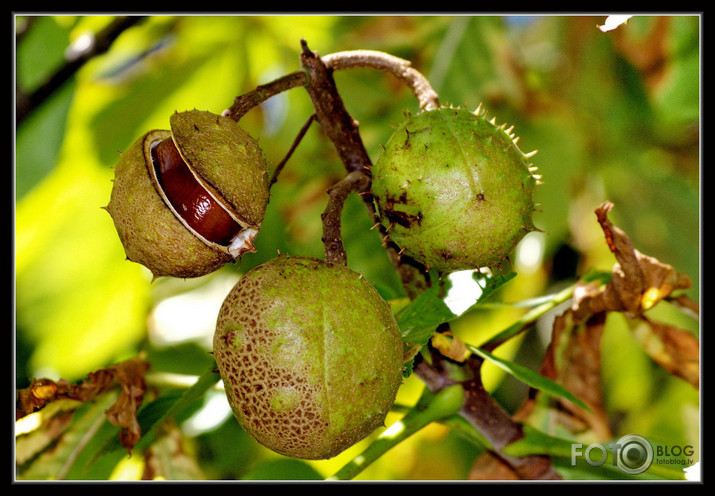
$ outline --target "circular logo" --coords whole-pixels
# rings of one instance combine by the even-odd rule
[[[619,439],[617,443],[619,449],[616,455],[616,463],[620,470],[627,474],[634,475],[639,474],[648,469],[653,461],[654,455],[653,447],[647,439],[639,435],[633,434],[628,434]]]

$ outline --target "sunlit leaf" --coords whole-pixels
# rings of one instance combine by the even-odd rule
[[[112,392],[98,397],[97,401],[89,403],[84,407],[72,413],[71,423],[57,436],[52,449],[43,450],[38,456],[32,459],[28,466],[20,466],[17,470],[18,478],[26,480],[61,480],[71,476],[73,468],[84,459],[82,454],[92,449],[95,444],[102,441],[102,436],[98,435],[103,426],[109,426],[104,411],[116,400],[117,394]],[[35,437],[47,435],[40,431],[36,431],[27,435]],[[22,438],[18,440],[20,448],[26,442],[26,438]],[[118,430],[113,430],[115,436]]]
[[[398,324],[402,333],[403,341],[410,343],[425,344],[432,334],[439,325],[454,318],[455,316],[444,302],[439,296],[441,289],[439,286],[434,286],[428,290],[423,292],[401,311],[397,317]]]

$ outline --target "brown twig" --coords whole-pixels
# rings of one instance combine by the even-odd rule
[[[355,50],[329,54],[322,58],[323,63],[332,70],[338,70],[358,68],[371,68],[385,71],[393,74],[412,90],[419,103],[421,109],[428,110],[440,107],[439,98],[427,79],[418,71],[414,69],[409,61],[380,51],[366,50]]]
[[[258,106],[273,96],[291,89],[304,86],[308,81],[306,73],[301,71],[297,71],[284,76],[266,84],[257,87],[251,91],[235,98],[232,106],[223,111],[222,115],[226,116],[237,122],[249,111],[253,108]]]
[[[323,62],[317,54],[308,49],[307,43],[302,39],[301,62],[308,75],[309,81],[305,88],[309,95],[315,108],[317,118],[328,138],[332,142],[348,173],[358,170],[368,174],[371,162],[358,131],[358,124],[348,113],[338,92],[331,71]]]
[[[345,200],[353,192],[361,192],[370,186],[370,177],[361,171],[353,171],[346,176],[340,181],[328,189],[328,201],[325,210],[321,216],[323,223],[323,235],[322,239],[325,249],[325,261],[329,263],[347,264],[347,257],[342,240],[341,231],[341,216]]]
[[[336,88],[332,75],[332,71],[317,54],[309,50],[306,42],[302,40],[301,62],[309,78],[306,88],[315,108],[317,119],[327,136],[333,144],[347,172],[360,171],[371,179],[370,171],[372,164],[363,144],[358,129],[358,125],[347,112]],[[364,204],[372,220],[378,228],[389,258],[396,270],[408,295],[412,298],[429,285],[423,267],[411,263],[399,253],[399,249],[389,241],[385,228],[379,223],[372,197],[367,186],[361,196]],[[360,58],[360,64],[351,61],[351,52],[339,52],[340,55],[329,56],[331,63],[340,68],[364,66],[370,60],[376,61],[380,58]]]
[[[278,176],[291,156],[306,133],[311,124],[315,121],[316,115],[312,114],[300,130],[291,147],[286,155],[276,167],[271,178],[269,185],[269,190],[277,180]]]
[[[456,377],[453,366],[451,372],[445,365],[445,359],[437,352],[430,348],[431,356],[430,362],[418,358],[414,371],[432,392],[459,382],[465,390],[465,402],[459,414],[470,423],[489,441],[491,448],[490,455],[498,458],[509,470],[515,478],[527,480],[552,480],[561,478],[554,469],[548,457],[538,455],[521,457],[508,456],[502,452],[505,447],[524,436],[523,428],[484,388],[481,378],[481,367],[484,361],[472,354],[458,371],[465,377]]]

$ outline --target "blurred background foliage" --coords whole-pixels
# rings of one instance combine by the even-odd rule
[[[611,32],[600,32],[606,16],[151,16],[124,32],[104,55],[94,58],[16,128],[15,169],[15,386],[25,388],[31,376],[79,380],[91,371],[145,351],[155,373],[200,374],[211,364],[210,345],[218,305],[242,272],[280,253],[322,257],[320,214],[325,206],[325,189],[344,174],[337,155],[314,124],[276,183],[255,252],[211,275],[194,280],[151,279],[145,268],[127,261],[109,216],[102,208],[109,200],[113,167],[120,153],[148,129],[167,128],[171,112],[195,108],[221,113],[240,94],[299,68],[300,39],[320,54],[357,49],[379,49],[408,60],[429,79],[445,104],[463,105],[472,110],[481,102],[498,121],[514,124],[523,151],[539,150],[533,161],[545,178],[536,195],[541,209],[534,221],[545,232],[529,234],[512,260],[517,276],[495,297],[510,303],[551,293],[590,269],[610,270],[614,262],[592,211],[606,199],[616,204],[610,219],[627,232],[637,249],[670,265],[694,279],[688,295],[699,302],[700,240],[700,19],[697,15],[637,16]],[[619,316],[613,316],[604,335],[604,377],[606,403],[617,433],[639,432],[681,444],[699,444],[698,393],[690,386],[667,375],[647,358]],[[252,442],[229,415],[222,393],[214,390],[178,419],[169,440],[179,478],[324,478],[361,450],[363,443],[333,460],[307,463],[277,456]],[[366,479],[466,479],[478,450],[440,425],[432,425],[387,454],[359,477]],[[390,75],[362,68],[334,74],[347,109],[358,122],[366,148],[374,158],[406,111],[418,111],[413,95]],[[28,93],[65,62],[66,49],[110,23],[112,16],[45,16],[32,19],[18,15],[16,29],[29,28],[16,45],[16,85]],[[306,93],[299,88],[277,96],[247,114],[240,123],[259,141],[271,166],[279,163],[313,109]],[[352,196],[343,215],[348,264],[374,282],[386,299],[404,295],[360,201]],[[523,309],[506,307],[469,314],[454,324],[455,334],[475,345],[517,320]],[[526,365],[537,368],[550,335],[545,324],[499,350]],[[97,464],[87,478],[136,478],[145,470],[145,458],[139,453]],[[485,382],[504,406],[513,411],[523,400],[524,387],[494,371]],[[397,400],[412,405],[422,386],[410,376]],[[699,325],[661,307],[657,311],[697,334]]]

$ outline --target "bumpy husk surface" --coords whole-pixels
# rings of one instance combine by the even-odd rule
[[[190,164],[198,174],[226,200],[237,214],[250,225],[257,227],[261,225],[268,200],[268,188],[269,178],[265,161],[257,141],[253,138],[235,122],[229,118],[198,110],[192,110],[173,114],[170,119],[170,123],[175,142],[186,162]]]
[[[218,269],[231,260],[230,255],[212,249],[185,227],[167,206],[157,192],[151,179],[145,163],[143,148],[144,137],[137,140],[121,157],[114,170],[115,174],[110,201],[106,207],[112,218],[128,259],[146,266],[152,273],[154,277],[169,276],[187,278],[203,275]]]
[[[382,425],[402,381],[402,343],[397,325],[389,307],[372,286],[358,274],[342,265],[335,265],[311,258],[280,256],[246,273],[227,296],[219,313],[214,341],[214,354],[233,413],[244,429],[260,443],[283,455],[306,459],[323,459],[335,456]]]
[[[532,222],[534,178],[527,158],[516,145],[514,138],[504,127],[486,119],[483,112],[470,112],[465,109],[443,108],[411,116],[395,131],[372,169],[372,191],[382,224],[387,228],[390,239],[403,249],[405,254],[430,268],[446,271],[499,266],[526,233],[535,229]]]
[[[175,144],[184,158],[210,188],[226,201],[243,228],[260,229],[268,200],[268,176],[266,162],[256,141],[231,119],[204,111],[192,110],[173,114],[170,120],[172,131],[151,131],[138,140],[122,155],[116,167],[111,198],[107,207],[129,260],[145,265],[155,277],[168,276],[184,278],[197,277],[211,272],[233,260],[232,256],[199,238],[181,222],[159,195],[150,175],[144,148],[145,140],[173,137]]]

